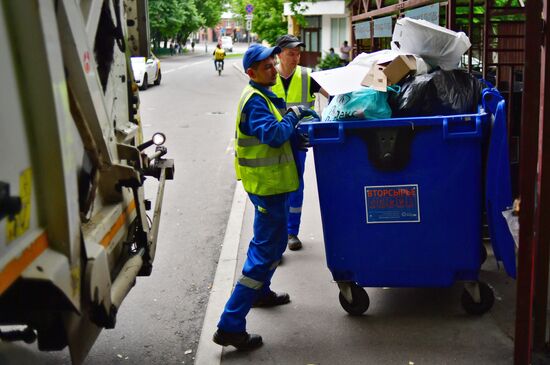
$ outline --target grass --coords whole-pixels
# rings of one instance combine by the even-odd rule
[[[240,58],[244,55],[240,53],[230,53],[226,54],[226,56],[227,59],[232,58]]]

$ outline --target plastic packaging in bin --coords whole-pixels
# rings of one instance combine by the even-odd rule
[[[482,111],[476,114],[360,121],[339,121],[304,123],[300,126],[301,131],[308,133],[313,148],[328,268],[341,287],[340,302],[350,314],[359,314],[367,308],[353,308],[353,298],[359,295],[358,287],[447,287],[458,281],[478,283],[483,303],[471,302],[476,292],[467,286],[463,305],[470,313],[482,313],[490,308],[494,300],[493,292],[486,284],[478,282],[482,256],[482,243],[481,226],[483,205],[483,182],[500,185],[501,181],[484,178],[482,165],[485,135],[490,128],[491,115]],[[495,251],[503,261],[509,275],[515,276],[514,244],[508,231],[503,228],[504,218],[499,214],[501,221],[493,214],[488,214]],[[490,139],[499,165],[507,163],[500,152],[507,146]],[[499,209],[507,204],[507,193],[502,191],[491,204]],[[495,133],[492,138],[504,139],[502,133]],[[348,284],[346,291],[342,289],[341,283]],[[488,166],[487,171],[494,172],[494,167]],[[487,192],[497,187],[486,186]],[[500,179],[510,179],[501,173]]]

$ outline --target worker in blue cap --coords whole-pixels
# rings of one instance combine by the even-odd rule
[[[271,279],[287,245],[287,225],[289,202],[289,193],[296,190],[300,184],[294,155],[292,151],[291,143],[297,143],[298,139],[295,127],[300,120],[307,116],[319,117],[313,110],[294,106],[286,110],[284,99],[278,98],[270,89],[275,84],[277,75],[275,55],[282,50],[278,47],[268,48],[258,44],[252,44],[243,56],[243,68],[250,79],[249,83],[244,89],[239,101],[236,121],[235,164],[237,179],[242,181],[243,186],[255,208],[254,227],[254,236],[250,242],[242,272],[221,316],[213,341],[222,346],[233,346],[240,350],[252,350],[262,345],[262,339],[260,335],[250,334],[246,331],[246,316],[252,307],[269,307],[290,303],[290,296],[286,293],[276,293],[270,289]]]

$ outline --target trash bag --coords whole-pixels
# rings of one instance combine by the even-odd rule
[[[369,87],[364,87],[359,90],[335,96],[323,111],[322,116],[322,121],[339,120],[356,120],[385,119],[390,118],[392,113],[387,101],[388,93],[375,90]]]
[[[420,19],[409,18],[405,17],[397,20],[392,37],[392,41],[391,46],[392,50],[415,54],[423,58],[428,64],[434,68],[438,67],[445,70],[457,69],[462,55],[470,48],[471,44],[469,39],[464,32],[456,32]]]
[[[481,97],[481,92],[483,88],[483,84],[472,75],[463,70],[452,70],[450,71],[438,70],[433,73],[422,75],[407,79],[401,84],[401,92],[398,94],[390,94],[388,101],[392,111],[392,117],[409,117],[476,113]]]

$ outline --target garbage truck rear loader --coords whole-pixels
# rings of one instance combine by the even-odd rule
[[[24,340],[31,343],[37,337],[39,350],[61,350],[68,345],[73,363],[82,363],[102,328],[115,327],[117,310],[139,276],[149,276],[154,260],[165,181],[174,178],[174,160],[165,159],[164,135],[158,133],[150,140],[143,140],[139,115],[139,96],[130,65],[130,56],[149,56],[147,0],[0,0],[0,144],[0,340]],[[155,199],[146,199],[143,185],[146,178],[158,180]]]

